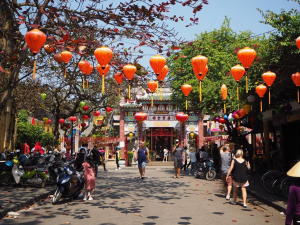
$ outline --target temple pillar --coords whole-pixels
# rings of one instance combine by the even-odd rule
[[[125,116],[125,112],[120,109],[120,127],[119,125],[120,129],[119,132],[120,136],[120,140],[119,146],[121,145],[120,143],[124,143],[122,146],[126,146],[125,143]],[[123,159],[125,158],[124,154],[125,150],[125,147],[121,147],[121,158]]]

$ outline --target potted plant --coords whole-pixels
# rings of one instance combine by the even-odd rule
[[[133,151],[129,151],[127,152],[127,156],[128,164],[126,165],[131,166],[132,165],[133,155]]]

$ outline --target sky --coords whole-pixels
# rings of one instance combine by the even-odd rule
[[[199,35],[201,32],[210,31],[220,28],[226,16],[231,19],[231,28],[237,32],[249,30],[256,35],[275,29],[270,26],[259,22],[263,20],[263,17],[257,9],[258,8],[264,11],[269,10],[279,14],[283,8],[286,12],[292,9],[298,9],[300,12],[300,5],[296,2],[284,0],[208,0],[209,4],[204,6],[202,10],[197,15],[199,18],[199,24],[191,27],[185,27],[192,16],[191,9],[180,5],[174,6],[170,9],[170,15],[184,15],[185,21],[176,23],[171,21],[165,21],[170,28],[175,27],[179,37],[182,37],[187,40],[192,40],[196,38],[195,34]],[[139,62],[145,67],[149,67],[149,59],[158,52],[149,48],[143,48],[145,55]],[[153,0],[156,4],[159,0]],[[300,29],[299,34],[300,36]]]

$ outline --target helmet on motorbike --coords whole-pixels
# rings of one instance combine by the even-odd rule
[[[6,166],[10,167],[14,166],[13,165],[12,161],[6,161]]]
[[[19,161],[22,165],[26,165],[28,163],[28,159],[29,157],[27,155],[23,154],[19,156]]]

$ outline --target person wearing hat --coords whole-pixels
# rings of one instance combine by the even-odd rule
[[[176,178],[180,179],[180,175],[181,167],[183,166],[183,162],[185,162],[185,154],[184,149],[180,144],[179,140],[177,139],[175,142],[176,144],[173,149],[172,151],[174,156],[174,162],[175,174],[174,179]]]
[[[286,212],[286,220],[285,224],[287,225],[291,225],[293,220],[293,225],[300,224],[298,221],[300,221],[300,179],[297,179],[290,187],[289,191],[288,202]],[[300,162],[299,162],[291,168],[287,173],[287,175],[291,177],[300,178]]]

